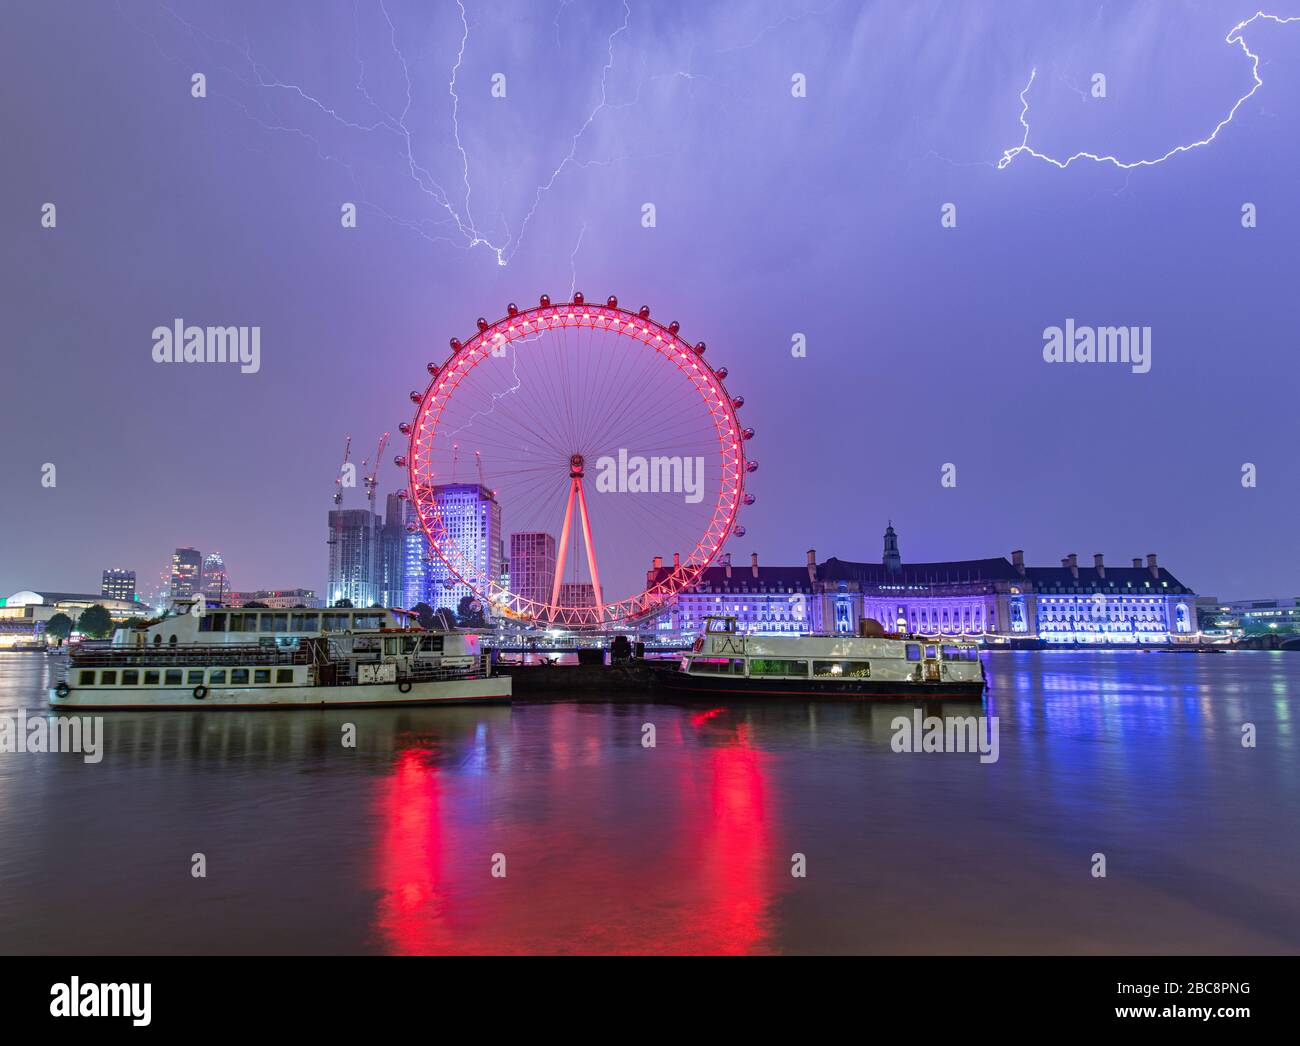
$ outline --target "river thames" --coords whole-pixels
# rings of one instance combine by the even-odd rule
[[[910,704],[757,702],[709,707],[658,703],[525,703],[487,708],[106,714],[102,762],[71,754],[0,752],[0,951],[7,953],[729,953],[1293,953],[1300,950],[1300,654],[1262,652],[1213,654],[986,652],[986,703],[946,706],[947,713],[999,717],[999,759],[983,764],[977,754],[894,752],[891,719],[912,713]],[[43,712],[52,658],[0,655],[0,715]],[[356,747],[342,744],[345,724],[356,724]],[[1256,746],[1243,746],[1243,725],[1253,723]],[[654,724],[655,747],[643,747],[644,724]],[[1104,855],[1106,877],[1094,876],[1095,854]],[[207,875],[191,874],[200,853]]]

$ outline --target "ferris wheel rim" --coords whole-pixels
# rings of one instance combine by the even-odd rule
[[[734,528],[745,494],[746,458],[744,444],[753,431],[742,428],[735,412],[741,401],[731,399],[717,370],[703,360],[704,343],[692,346],[679,336],[679,324],[664,325],[653,319],[647,307],[634,311],[619,306],[613,297],[603,305],[587,302],[577,293],[570,302],[553,303],[544,295],[538,305],[525,309],[510,305],[505,316],[492,323],[480,318],[477,332],[463,343],[451,338],[451,354],[442,365],[429,364],[430,378],[423,393],[413,392],[410,398],[417,403],[414,423],[410,426],[407,455],[398,461],[408,469],[407,495],[431,549],[455,578],[479,599],[514,619],[583,628],[633,621],[661,610],[676,594],[694,585],[720,552]],[[517,340],[568,328],[586,329],[627,337],[675,365],[702,400],[717,436],[721,473],[709,522],[699,540],[683,560],[679,555],[667,575],[632,595],[593,607],[545,603],[510,592],[496,577],[482,581],[458,545],[443,538],[441,514],[433,493],[432,448],[441,417],[457,388],[475,368]]]

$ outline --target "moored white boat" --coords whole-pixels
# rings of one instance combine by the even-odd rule
[[[61,679],[48,693],[52,707],[89,709],[264,708],[401,705],[511,700],[511,678],[494,674],[489,656],[480,650],[477,634],[428,631],[406,627],[406,612],[381,609],[278,610],[241,608],[176,614],[140,628],[119,629],[109,643],[85,644],[71,655]]]
[[[948,699],[979,700],[986,685],[977,644],[956,639],[941,641],[879,633],[874,635],[792,636],[748,635],[738,632],[734,617],[706,618],[704,632],[674,669],[655,669],[656,682],[667,689],[687,693],[763,697],[819,697],[884,700]]]

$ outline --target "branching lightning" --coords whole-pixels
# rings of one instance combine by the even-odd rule
[[[1248,92],[1241,96],[1208,136],[1196,141],[1175,146],[1159,157],[1125,162],[1112,155],[1102,155],[1081,151],[1061,160],[1035,150],[1029,146],[1030,126],[1027,118],[1029,103],[1026,96],[1035,81],[1037,69],[1033,68],[1028,82],[1020,94],[1022,109],[1019,120],[1025,130],[1021,144],[1005,151],[997,164],[997,169],[1004,169],[1019,155],[1023,153],[1063,170],[1076,160],[1085,159],[1100,163],[1108,163],[1120,169],[1128,170],[1160,164],[1174,156],[1209,144],[1215,140],[1221,130],[1231,122],[1239,109],[1264,84],[1259,75],[1260,56],[1249,49],[1244,38],[1244,31],[1259,19],[1282,25],[1300,21],[1300,16],[1281,17],[1260,11],[1234,26],[1225,39],[1226,44],[1239,46],[1246,57],[1251,60],[1253,84]]]
[[[416,188],[433,201],[441,217],[408,218],[395,215],[370,197],[354,166],[306,129],[263,118],[237,98],[213,86],[211,94],[229,101],[262,130],[294,135],[312,144],[319,159],[340,165],[359,192],[361,202],[395,225],[411,230],[431,242],[446,243],[467,250],[483,248],[491,252],[499,266],[506,266],[521,246],[528,225],[542,201],[566,169],[609,165],[627,157],[580,160],[576,157],[581,140],[604,109],[612,107],[608,99],[608,80],[615,63],[615,41],[631,24],[630,0],[623,0],[624,18],[607,39],[607,60],[601,71],[600,98],[571,139],[568,151],[536,189],[531,204],[516,233],[510,232],[508,221],[502,215],[505,239],[488,236],[475,220],[471,203],[474,194],[469,151],[462,140],[458,78],[470,39],[470,22],[463,0],[455,0],[462,29],[447,84],[451,107],[452,145],[459,157],[463,194],[456,200],[417,158],[417,146],[408,121],[414,102],[411,68],[398,42],[397,29],[384,1],[378,0],[378,8],[387,26],[389,47],[404,76],[405,102],[399,114],[384,107],[366,88],[366,69],[357,32],[357,7],[353,7],[354,56],[359,72],[354,87],[376,117],[372,120],[348,119],[339,109],[300,84],[279,77],[252,53],[251,46],[220,38],[193,24],[163,2],[158,8],[198,44],[227,49],[243,59],[242,70],[220,65],[238,84],[270,93],[287,93],[343,129],[363,135],[391,135],[400,139],[399,153]],[[156,33],[126,17],[118,0],[118,9],[123,18],[150,38],[161,57],[179,65],[183,59],[164,48]],[[564,3],[555,16],[557,38]]]

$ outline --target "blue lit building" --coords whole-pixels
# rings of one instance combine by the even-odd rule
[[[819,563],[809,550],[805,567],[759,567],[755,556],[748,570],[733,570],[728,562],[705,571],[698,586],[679,595],[674,605],[654,622],[659,631],[694,633],[707,613],[734,615],[743,630],[753,633],[855,634],[864,617],[877,621],[888,631],[920,635],[981,637],[986,643],[1061,646],[1131,646],[1195,640],[1198,630],[1194,593],[1149,555],[1123,567],[1106,566],[1100,553],[1089,567],[1081,567],[1074,553],[1062,559],[1059,567],[1026,567],[1023,553],[979,560],[903,563],[893,525],[886,529],[881,562],[865,563],[832,558]],[[658,559],[649,576],[651,582],[668,574]]]

